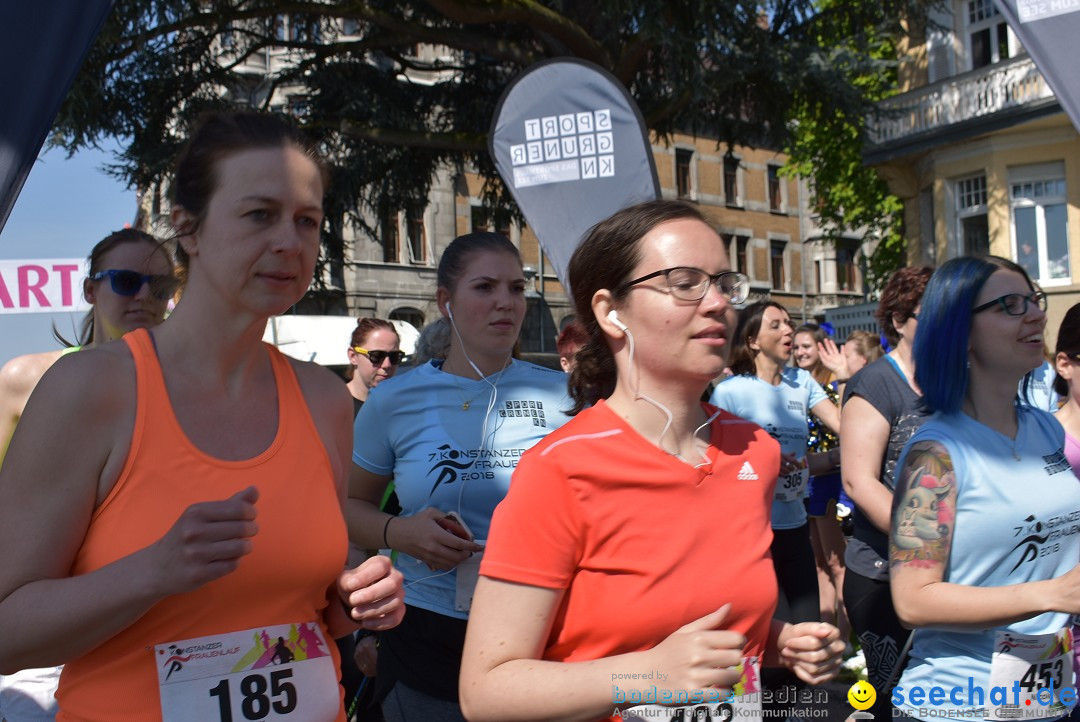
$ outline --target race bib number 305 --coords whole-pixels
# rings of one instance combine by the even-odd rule
[[[163,722],[188,722],[193,719],[214,722],[242,722],[248,720],[287,720],[291,722],[333,722],[340,716],[341,706],[335,666],[320,626],[314,622],[266,627],[163,644],[155,647]]]
[[[805,494],[809,478],[809,470],[804,457],[801,467],[792,473],[780,476],[777,481],[774,497],[776,501],[796,501],[801,499]]]

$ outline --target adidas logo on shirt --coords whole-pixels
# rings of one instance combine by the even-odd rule
[[[754,470],[749,461],[745,461],[736,477],[741,480],[758,480],[759,478],[757,474]]]

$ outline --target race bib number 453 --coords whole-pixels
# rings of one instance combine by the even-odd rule
[[[1071,705],[1064,704],[1059,694],[1064,687],[1074,687],[1073,650],[1072,629],[1066,628],[1055,633],[1024,635],[1005,630],[997,631],[991,661],[990,686],[1011,689],[1018,681],[1020,693],[1016,704],[991,709],[990,719],[1014,719],[1017,711],[1022,711],[1025,718],[1055,717],[1067,714]]]
[[[332,722],[340,716],[341,706],[336,670],[320,626],[314,622],[266,627],[163,644],[155,647],[163,722],[186,722],[192,720],[205,720],[209,722],[240,722],[248,720],[276,720],[294,722]]]

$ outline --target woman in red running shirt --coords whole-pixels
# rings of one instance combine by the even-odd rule
[[[461,704],[470,720],[532,720],[665,719],[698,706],[759,705],[758,667],[784,665],[812,684],[834,677],[844,647],[834,626],[821,623],[787,624],[771,620],[778,593],[770,557],[769,507],[780,463],[779,445],[758,426],[700,402],[703,390],[726,367],[736,305],[746,299],[749,279],[731,269],[721,240],[695,208],[678,201],[651,201],[622,210],[592,229],[571,260],[569,274],[578,317],[588,336],[569,381],[575,418],[531,449],[520,460],[508,495],[495,512],[472,609],[461,674]],[[669,708],[644,711],[650,703]]]

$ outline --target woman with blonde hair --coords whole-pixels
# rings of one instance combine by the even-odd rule
[[[844,569],[843,561],[845,541],[837,519],[837,506],[841,501],[850,506],[850,501],[843,492],[839,470],[837,469],[809,477],[807,496],[807,511],[810,522],[810,538],[817,571],[820,615],[821,620],[837,624],[845,641],[851,631],[842,597]],[[818,324],[805,324],[796,330],[794,337],[794,358],[797,366],[806,371],[820,384],[831,402],[839,409],[841,388],[846,382],[849,374],[844,356],[836,350],[835,344]],[[839,447],[839,438],[812,412],[808,417],[809,436],[807,442],[807,454],[827,453]]]
[[[842,347],[842,351],[846,365],[847,377],[848,379],[868,364],[879,360],[884,354],[879,335],[863,330],[855,330],[849,334]]]

